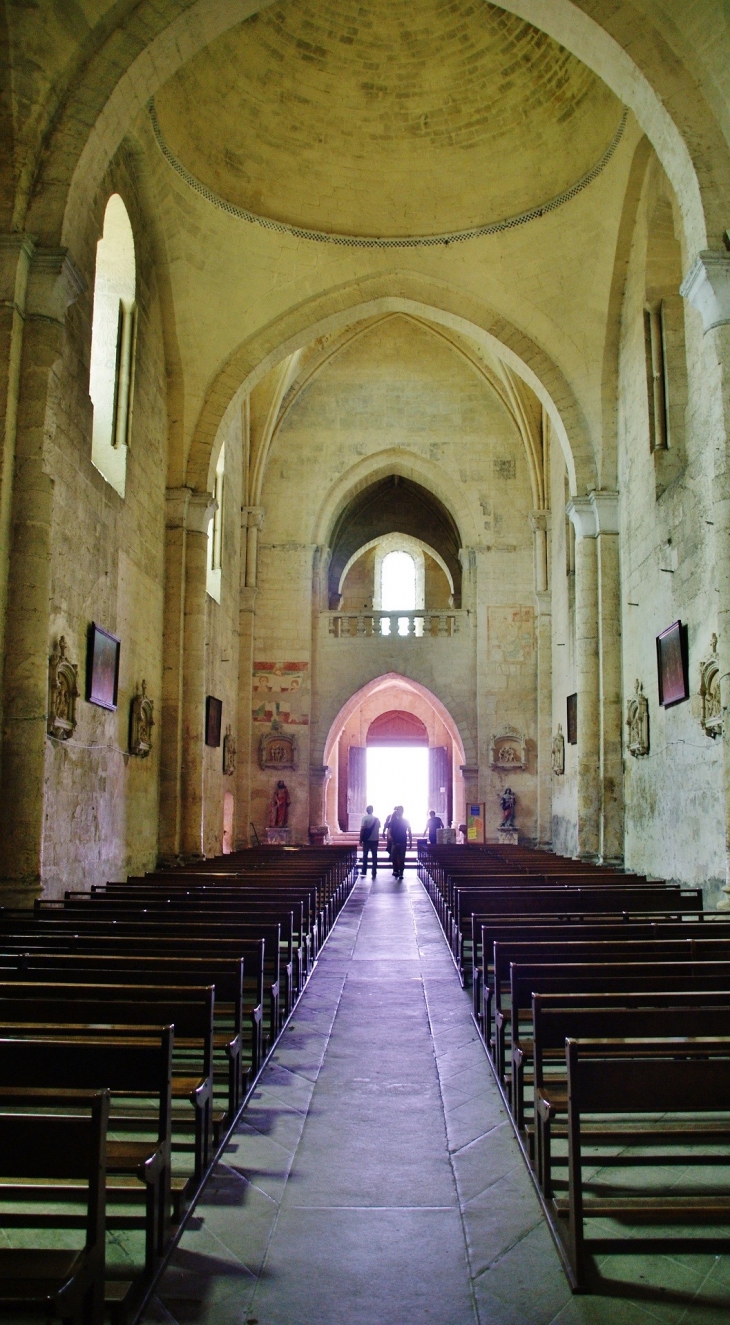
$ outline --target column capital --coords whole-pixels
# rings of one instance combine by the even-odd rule
[[[35,247],[34,237],[24,233],[17,232],[0,234],[0,303],[14,306],[19,312],[23,312],[25,307],[28,275],[31,260]]]
[[[530,512],[528,518],[532,532],[543,532],[547,533],[551,528],[551,511],[544,509],[537,509]]]
[[[245,612],[254,613],[257,593],[257,588],[249,586],[245,586],[241,588],[240,605],[240,610]]]
[[[242,528],[251,528],[260,529],[264,518],[264,508],[255,506],[249,507],[242,507],[241,518]]]
[[[535,591],[536,607],[536,614],[538,618],[551,616],[552,606],[552,593],[548,590]]]
[[[309,770],[310,780],[314,783],[320,782],[321,783],[328,781],[332,771],[329,765],[310,765]]]
[[[467,764],[458,766],[465,781],[475,781],[478,779],[479,769],[478,765],[465,765]]]
[[[618,493],[610,490],[594,490],[586,496],[576,496],[569,501],[566,507],[566,512],[574,526],[577,539],[595,538],[600,534],[619,534],[619,524]]]
[[[705,250],[699,253],[682,283],[679,293],[701,314],[704,334],[716,327],[730,323],[730,255],[721,251]]]
[[[183,528],[189,532],[207,533],[208,525],[217,507],[217,503],[208,491],[199,492],[184,486],[166,489],[166,523],[168,528]]]
[[[42,318],[63,323],[68,308],[86,288],[86,282],[67,248],[34,248],[30,259],[25,310],[26,317]]]

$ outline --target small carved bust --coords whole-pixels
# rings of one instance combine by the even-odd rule
[[[130,735],[129,748],[131,754],[143,758],[149,757],[152,746],[151,730],[154,725],[153,710],[153,702],[146,696],[146,681],[142,679],[141,688],[135,694],[132,700],[130,716]]]
[[[228,723],[223,742],[223,773],[227,776],[232,776],[236,770],[236,756],[237,750],[236,741],[232,734],[231,725]]]
[[[626,723],[628,730],[628,749],[632,756],[641,757],[649,754],[649,714],[647,697],[643,694],[643,684],[637,679],[635,683],[635,695],[629,700]]]
[[[557,775],[563,775],[565,771],[565,742],[562,730],[562,725],[558,724],[557,734],[554,737],[552,742],[551,761],[552,771]]]
[[[66,656],[66,639],[62,636],[51,654],[49,662],[49,687],[47,729],[49,735],[59,740],[68,740],[76,726],[75,706],[78,695],[77,678],[79,665],[70,663]]]

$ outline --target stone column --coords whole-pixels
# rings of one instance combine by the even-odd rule
[[[702,319],[708,374],[718,372],[721,397],[721,438],[715,448],[715,469],[713,481],[714,550],[715,580],[718,591],[718,652],[720,667],[723,728],[725,861],[725,898],[720,904],[723,909],[730,909],[730,255],[724,252],[704,251],[698,255],[680,289],[680,293],[699,312]]]
[[[4,423],[2,484],[0,506],[5,521],[6,557],[0,571],[1,594],[6,603],[3,690],[3,740],[0,797],[1,885],[6,903],[29,904],[40,890],[44,817],[44,783],[48,690],[49,626],[53,481],[45,470],[44,447],[50,401],[63,352],[65,313],[85,285],[67,250],[30,249],[28,243],[20,243],[15,271],[14,292],[25,297],[22,336],[17,322],[21,308],[6,309],[6,331],[11,332],[3,384]]]
[[[258,563],[258,539],[265,511],[260,507],[243,507],[241,514],[241,558],[239,632],[238,742],[239,754],[238,764],[237,791],[236,845],[239,850],[250,843],[252,772],[258,752],[252,748],[253,730],[252,712],[253,702],[252,686]]]
[[[551,596],[546,590],[536,592],[537,662],[537,839],[539,847],[548,848],[552,845],[552,644]]]
[[[618,494],[606,491],[596,491],[590,494],[595,511],[599,640],[599,745],[601,797],[600,806],[599,848],[601,861],[606,864],[622,865],[624,857],[623,775],[623,728]]]
[[[331,772],[329,765],[322,766],[310,765],[309,774],[310,787],[309,794],[310,813],[309,818],[309,833],[310,841],[314,844],[326,842],[329,837],[329,828],[326,822],[326,791]]]
[[[178,862],[181,850],[181,817],[182,719],[183,705],[182,692],[186,567],[186,518],[191,489],[184,487],[166,490],[165,577],[163,623],[163,662],[160,759],[160,817],[158,847],[161,864],[173,864]]]
[[[577,723],[578,745],[577,827],[578,857],[587,860],[598,860],[600,845],[600,793],[599,760],[600,739],[599,706],[598,615],[598,590],[595,507],[590,497],[576,497],[568,504],[567,511],[576,531],[576,589],[575,636],[577,691]]]
[[[214,500],[209,492],[190,491],[185,518],[185,582],[182,668],[181,824],[180,843],[182,858],[194,859],[204,855],[204,780],[207,608],[206,598],[208,525],[216,508]]]
[[[479,803],[479,768],[475,765],[459,765],[464,780],[465,796],[465,801],[467,805],[471,802]]]

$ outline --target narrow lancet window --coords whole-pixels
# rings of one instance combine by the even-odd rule
[[[107,204],[102,238],[98,241],[94,290],[89,391],[93,406],[92,461],[110,485],[123,497],[125,493],[127,452],[130,440],[132,413],[136,340],[136,267],[133,235],[127,211],[120,196],[113,193]]]

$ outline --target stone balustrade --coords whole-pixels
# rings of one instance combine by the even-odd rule
[[[360,612],[330,611],[324,614],[329,618],[329,634],[337,638],[370,637],[374,638],[393,637],[428,639],[453,636],[460,630],[463,616],[468,615],[463,610],[450,608],[441,610],[421,609],[409,612],[372,610]]]

